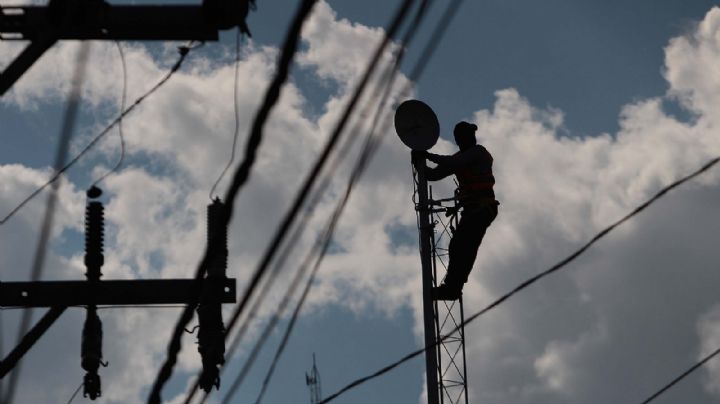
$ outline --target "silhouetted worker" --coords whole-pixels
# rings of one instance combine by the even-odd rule
[[[427,168],[426,173],[427,180],[434,181],[442,179],[452,174],[456,176],[458,184],[456,195],[462,210],[459,222],[449,245],[449,263],[447,273],[442,284],[433,289],[433,298],[437,300],[454,300],[458,299],[473,267],[479,247],[487,229],[497,216],[499,204],[496,200],[493,188],[495,181],[492,171],[493,158],[486,148],[477,144],[475,133],[477,125],[462,121],[454,127],[454,139],[460,150],[455,154],[448,156],[426,153],[427,159],[437,164],[436,168]]]

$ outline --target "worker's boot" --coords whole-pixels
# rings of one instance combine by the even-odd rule
[[[432,296],[433,300],[447,300],[452,301],[456,300],[460,298],[462,294],[462,284],[457,284],[444,282],[440,286],[432,288]]]

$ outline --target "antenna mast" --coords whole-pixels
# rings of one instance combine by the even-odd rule
[[[315,354],[313,352],[313,366],[309,374],[306,372],[306,385],[309,386],[310,392],[310,404],[318,404],[322,399],[321,386],[320,375],[318,370],[316,366]]]

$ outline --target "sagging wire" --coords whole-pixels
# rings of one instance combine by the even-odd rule
[[[586,251],[599,240],[615,229],[641,212],[675,188],[705,172],[720,162],[720,155],[710,160],[694,172],[666,186],[649,199],[638,206],[626,215],[599,232],[584,245],[577,250],[548,269],[526,280],[479,311],[467,318],[446,335],[438,339],[435,343],[411,352],[394,362],[367,376],[357,379],[323,400],[320,404],[328,403],[351,389],[383,375],[398,366],[422,354],[427,350],[433,348],[452,336],[462,328],[509,299],[511,297],[539,281],[547,276],[552,274],[567,266],[571,262]]]
[[[122,46],[119,41],[114,41],[121,61],[123,79],[121,100],[120,109],[120,118],[117,125],[118,127],[118,133],[120,141],[120,156],[115,166],[95,181],[90,187],[95,187],[110,175],[117,172],[121,166],[124,160],[126,150],[123,129],[122,112],[126,109],[127,87],[128,81],[126,60]]]
[[[213,185],[210,190],[209,195],[211,201],[213,200],[216,188],[234,161],[236,153],[236,147],[238,139],[240,125],[239,120],[238,84],[239,80],[239,73],[240,53],[241,41],[244,37],[239,27],[236,34],[235,55],[234,76],[233,93],[234,117],[234,126],[233,139],[230,159]]]

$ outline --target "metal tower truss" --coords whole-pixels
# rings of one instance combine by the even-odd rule
[[[440,404],[468,404],[466,355],[465,346],[465,331],[463,326],[464,318],[463,300],[461,295],[459,300],[451,301],[436,300],[433,305],[436,335],[439,340],[445,337],[460,326],[458,332],[448,337],[438,345],[437,354],[437,375]],[[434,287],[438,285],[446,273],[449,260],[449,243],[457,224],[457,201],[453,198],[433,200],[431,186],[429,202],[432,214],[433,237],[432,242],[432,263],[433,281]]]

